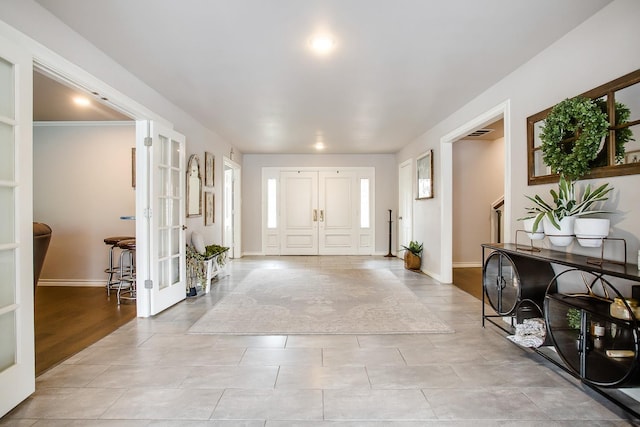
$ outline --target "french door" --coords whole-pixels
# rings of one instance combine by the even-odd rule
[[[185,234],[185,137],[156,122],[140,121],[137,125],[136,159],[138,170],[146,170],[147,174],[143,176],[136,175],[138,180],[146,180],[147,186],[139,181],[136,205],[136,236],[146,244],[138,245],[136,257],[137,265],[137,311],[139,317],[147,317],[158,313],[186,298],[185,253],[186,249]]]
[[[0,36],[0,275],[0,418],[35,391],[34,310],[32,204],[32,57],[9,41]]]

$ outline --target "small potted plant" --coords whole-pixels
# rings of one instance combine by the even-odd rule
[[[595,203],[607,200],[607,194],[613,189],[606,183],[592,191],[589,183],[580,197],[576,195],[575,183],[571,182],[561,175],[557,192],[553,189],[549,191],[553,199],[553,203],[548,203],[538,195],[532,196],[524,196],[534,203],[534,206],[527,208],[527,215],[521,220],[533,219],[532,230],[538,230],[539,224],[543,224],[544,232],[550,239],[551,243],[557,246],[567,246],[572,242],[574,233],[574,222],[577,217],[608,212],[593,209]]]
[[[416,241],[410,241],[409,246],[402,246],[405,251],[404,258],[404,265],[406,269],[413,270],[420,270],[421,264],[421,256],[423,249],[423,244]]]

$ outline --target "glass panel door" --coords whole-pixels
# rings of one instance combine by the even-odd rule
[[[30,55],[24,53],[11,42],[0,37],[0,207],[0,294],[0,418],[27,397],[35,390],[34,335],[33,310],[34,297],[32,247],[32,160],[31,156],[32,100],[32,64]]]

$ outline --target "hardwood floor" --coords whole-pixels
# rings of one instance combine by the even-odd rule
[[[109,334],[136,316],[136,305],[130,302],[121,304],[119,308],[114,294],[109,300],[103,287],[57,287],[39,286],[36,291],[35,304],[35,343],[36,375],[40,374]]]
[[[481,266],[476,268],[453,268],[453,281],[454,285],[475,297],[481,300],[482,298],[482,270]]]

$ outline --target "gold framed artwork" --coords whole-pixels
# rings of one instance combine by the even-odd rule
[[[210,187],[214,187],[215,158],[213,154],[205,151],[205,186]]]
[[[417,182],[417,195],[416,199],[426,199],[433,198],[433,156],[432,149],[423,154],[416,160]]]
[[[215,218],[214,207],[215,209],[214,197],[214,193],[206,190],[205,195],[205,226],[213,225]]]

